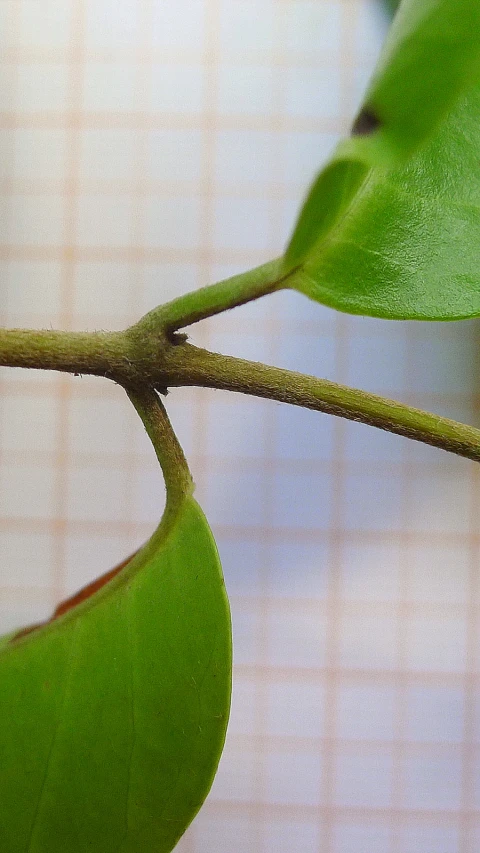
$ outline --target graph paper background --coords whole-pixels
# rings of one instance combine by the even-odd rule
[[[226,749],[210,798],[178,849],[188,853],[477,853],[480,844],[479,481],[474,465],[364,427],[273,404],[202,390],[175,390],[167,403],[191,464],[199,497],[217,537],[233,609],[235,656],[233,711]],[[0,0],[1,75],[0,84],[0,323],[10,325],[93,329],[123,327],[163,300],[276,256],[282,249],[310,177],[348,127],[380,45],[386,19],[371,0]],[[0,375],[0,627],[4,630],[45,617],[60,599],[120,560],[148,537],[159,516],[164,489],[142,429],[120,391],[103,381],[3,370]],[[396,324],[338,316],[294,294],[279,294],[193,329],[193,340],[214,349],[313,373],[391,396],[471,422],[478,421],[478,325],[471,323],[444,325]]]

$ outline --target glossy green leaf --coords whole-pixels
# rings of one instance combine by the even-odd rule
[[[456,319],[480,315],[480,5],[476,0],[402,0],[356,127],[359,134],[340,144],[333,159],[317,179],[305,203],[285,256],[285,270],[296,270],[288,284],[323,303],[343,311],[389,318]]]
[[[204,516],[193,498],[186,496],[167,527],[163,523],[147,545],[117,575],[91,597],[56,620],[3,647],[0,656],[0,848],[9,853],[160,853],[172,850],[201,805],[211,785],[224,741],[229,708],[231,673],[231,642],[229,610],[216,548]]]

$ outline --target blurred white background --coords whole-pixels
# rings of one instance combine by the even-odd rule
[[[477,853],[480,842],[480,716],[478,618],[479,482],[474,465],[371,429],[274,404],[203,390],[173,390],[166,401],[195,475],[197,494],[218,540],[233,609],[235,656],[233,711],[226,749],[208,802],[177,849],[186,853]],[[281,253],[308,183],[350,125],[385,32],[386,15],[373,0],[0,0],[1,75],[0,82],[0,324],[20,326],[103,329],[124,327],[153,306],[180,293],[262,262]],[[0,618],[3,631],[45,617],[61,598],[118,562],[149,536],[161,513],[164,486],[141,427],[122,392],[104,381],[6,370],[0,372]],[[403,324],[340,316],[295,294],[281,293],[191,329],[193,340],[209,348],[329,377],[474,423],[478,418],[478,325]]]

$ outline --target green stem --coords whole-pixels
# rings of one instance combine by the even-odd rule
[[[281,275],[283,258],[279,258],[246,272],[186,294],[151,311],[140,320],[136,327],[148,332],[161,327],[170,333],[209,317],[249,302],[281,288],[286,280],[294,271]]]
[[[167,495],[166,516],[170,516],[193,490],[193,483],[187,462],[164,407],[156,391],[149,389],[126,388],[128,396],[141,419],[154,448],[164,476]]]
[[[146,405],[144,394],[152,394],[154,388],[162,390],[170,386],[194,385],[229,390],[285,402],[354,420],[420,441],[480,462],[480,430],[386,399],[324,380],[201,350],[183,342],[178,337],[172,342],[158,316],[152,325],[140,323],[125,332],[103,333],[77,333],[50,331],[0,330],[0,366],[28,367],[98,375],[113,379],[127,389],[130,395],[138,395],[138,406]],[[175,309],[176,315],[191,322],[195,312],[193,306],[190,313]],[[176,464],[187,464],[172,446],[169,452]],[[155,409],[144,409],[144,423],[156,410],[159,419],[159,400]],[[159,428],[157,423],[155,448],[158,454],[161,441]],[[194,305],[193,294],[183,298]],[[156,422],[152,420],[149,430],[153,430]],[[168,310],[165,316],[174,316]]]
[[[36,368],[74,373],[86,373],[109,377],[124,369],[126,353],[122,333],[115,332],[111,333],[99,332],[91,333],[20,329],[0,329],[0,366]]]
[[[166,381],[169,386],[193,385],[233,391],[287,403],[356,421],[416,440],[476,461],[480,461],[480,430],[391,400],[334,383],[330,381],[228,356],[212,353],[188,344],[183,344],[173,348],[168,352],[169,375]]]

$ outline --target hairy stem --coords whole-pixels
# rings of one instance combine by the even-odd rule
[[[193,489],[193,483],[187,462],[164,407],[156,391],[149,389],[139,390],[135,388],[126,388],[127,393],[130,399],[142,421],[153,446],[163,472],[167,494],[167,501],[166,512],[169,514],[175,511],[178,506]]]
[[[157,329],[160,325],[170,333],[179,329],[261,297],[281,288],[294,271],[282,274],[283,258],[279,258],[246,272],[184,295],[151,311],[140,320],[136,327],[146,331]]]
[[[184,343],[169,351],[170,376],[166,383],[171,386],[191,385],[228,390],[284,402],[356,421],[416,440],[476,461],[480,461],[480,430],[382,397],[340,385],[330,381],[253,362],[209,352]]]
[[[86,373],[103,376],[112,376],[118,369],[122,370],[125,362],[125,346],[120,333],[106,333],[102,332],[86,333],[43,330],[39,331],[26,329],[0,329],[0,366],[36,368],[74,373]]]
[[[480,430],[400,403],[313,377],[205,351],[188,344],[171,334],[174,326],[166,325],[165,317],[182,316],[182,323],[200,318],[193,295],[183,298],[193,304],[190,314],[184,309],[170,313],[169,305],[162,321],[149,315],[142,321],[124,332],[102,333],[76,333],[52,331],[0,330],[0,366],[29,367],[103,376],[114,380],[127,389],[130,395],[164,391],[169,387],[194,385],[234,391],[289,403],[358,421],[438,447],[476,461],[480,461]]]

